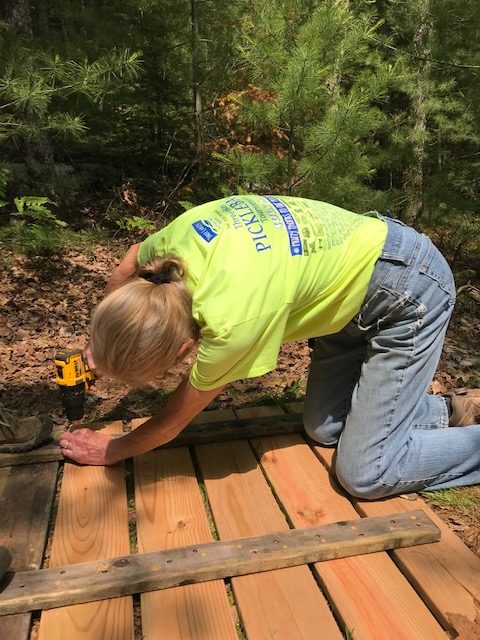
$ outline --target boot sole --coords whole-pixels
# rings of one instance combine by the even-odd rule
[[[41,427],[35,436],[35,437],[27,441],[19,443],[6,443],[0,445],[0,453],[20,453],[29,451],[40,445],[46,440],[47,440],[51,433],[53,428],[53,421],[48,417],[44,417],[42,421]]]

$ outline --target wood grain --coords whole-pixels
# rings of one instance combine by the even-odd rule
[[[389,637],[398,640],[446,640],[446,635],[423,603],[385,552],[318,563],[315,568],[321,582],[328,593],[332,605],[340,618],[348,629],[354,630],[355,640],[384,640]],[[253,445],[269,478],[293,525],[299,527],[318,525],[355,517],[356,512],[346,498],[338,492],[326,470],[302,438],[294,435],[255,440]]]
[[[6,468],[21,465],[29,465],[41,463],[59,461],[64,460],[57,443],[50,442],[34,450],[23,453],[4,453],[0,454],[0,468]]]
[[[255,418],[251,414],[252,409],[248,410],[250,417],[244,417],[230,421],[216,421],[216,416],[208,416],[208,414],[218,412],[206,412],[200,416],[173,440],[162,447],[167,448],[183,446],[193,446],[201,444],[243,439],[264,436],[281,433],[296,433],[303,432],[303,425],[302,416],[297,414],[284,414],[282,410],[279,416],[275,407],[265,407],[266,411],[257,411]],[[132,427],[136,428],[148,419],[132,419]]]
[[[0,545],[7,547],[12,555],[11,570],[18,571],[37,569],[41,566],[47,536],[50,513],[55,493],[58,468],[58,463],[32,465],[25,467],[4,468],[0,470],[0,510],[2,515],[0,521]],[[30,614],[1,617],[0,622],[0,638],[11,640],[25,640],[29,637],[31,618]]]
[[[112,467],[85,467],[66,462],[65,466],[50,560],[50,567],[129,554],[128,514],[123,463]],[[39,640],[113,640],[133,640],[133,610],[131,598],[127,597],[61,608],[44,612],[41,617]],[[122,430],[122,424],[118,422],[107,427],[106,432],[119,434]]]
[[[192,520],[190,510],[187,515],[184,511],[168,532],[165,543],[169,548],[115,558],[60,566],[47,569],[17,573],[0,594],[0,615],[51,608],[94,601],[130,594],[147,592],[248,574],[379,551],[396,547],[429,543],[439,539],[439,529],[431,522],[423,511],[414,511],[377,518],[365,518],[300,529],[288,529],[258,536],[249,536],[230,540],[181,546],[176,546],[176,531],[191,528]],[[158,534],[158,527],[149,524],[156,518],[148,518],[147,532],[151,528],[147,546],[162,546],[162,536]],[[181,538],[192,539],[203,537],[187,531]],[[172,511],[167,509],[163,527],[167,527]]]
[[[410,494],[407,499],[398,496],[378,501],[360,501],[349,497],[358,513],[364,516],[378,516],[398,512],[407,511],[413,508],[424,510],[441,531],[440,543],[407,550],[396,550],[392,552],[392,557],[431,608],[435,615],[445,627],[467,637],[480,638],[480,560],[430,508],[421,497],[415,494]],[[315,451],[329,470],[332,466],[334,450],[325,447],[315,446]]]
[[[251,407],[235,409],[235,413],[238,419],[246,419],[253,420],[257,418],[272,417],[277,417],[285,414],[285,410],[281,406],[277,405],[268,405],[264,406]]]
[[[208,411],[199,414],[186,429],[174,440],[161,447],[166,448],[195,445],[197,444],[264,436],[280,433],[296,433],[303,432],[302,416],[292,411],[290,415],[278,415],[277,407],[266,407],[257,413],[257,418],[246,418],[236,419],[234,411],[231,409]],[[27,465],[45,462],[64,461],[58,443],[50,442],[34,450],[25,453],[11,454],[0,454],[0,468],[21,465]],[[149,418],[148,417],[136,419],[131,422],[134,429]]]
[[[139,553],[144,553],[213,541],[211,531],[188,449],[181,448],[172,450],[151,452],[135,460],[136,512]],[[147,593],[141,596],[142,628],[144,638],[154,640],[237,640],[237,635],[223,579]]]
[[[303,419],[304,403],[299,401],[297,402],[293,402],[283,405],[284,409],[287,414],[293,414],[300,415]]]
[[[249,640],[272,638],[279,640],[318,640],[320,628],[322,640],[338,640],[342,637],[325,600],[307,566],[301,566],[232,579],[232,585],[236,601],[245,630]],[[215,523],[221,539],[230,539],[242,536],[255,535],[289,529],[288,525],[271,492],[258,466],[248,443],[243,441],[196,447],[198,460],[205,483]]]
[[[209,410],[204,411],[197,415],[191,423],[192,425],[205,424],[209,424],[223,422],[230,422],[235,420],[236,416],[234,411],[231,407],[226,409]]]

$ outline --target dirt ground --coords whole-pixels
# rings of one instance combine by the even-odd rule
[[[59,391],[55,383],[53,362],[56,351],[62,348],[82,348],[87,341],[89,321],[93,307],[101,299],[108,276],[125,249],[120,243],[113,248],[100,245],[86,249],[70,250],[60,257],[30,259],[4,250],[0,257],[0,402],[20,417],[40,413],[49,413],[57,425],[67,425],[61,404]],[[449,331],[440,365],[432,387],[433,393],[441,393],[454,388],[480,387],[480,317],[477,303],[461,293]],[[300,399],[304,394],[309,358],[307,343],[294,343],[283,347],[276,371],[259,378],[232,383],[209,408],[237,407]],[[185,365],[170,375],[161,389],[131,390],[111,379],[98,379],[95,392],[87,396],[85,421],[123,420],[126,427],[132,418],[148,415],[163,404],[168,393],[174,389],[185,369]],[[480,555],[480,487],[471,487],[449,496],[429,499],[438,513],[469,546]]]

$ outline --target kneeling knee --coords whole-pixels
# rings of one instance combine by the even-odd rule
[[[346,492],[352,496],[357,498],[369,500],[379,499],[391,494],[392,489],[380,482],[380,480],[369,476],[363,468],[360,473],[357,466],[343,463],[339,455],[336,461],[335,468],[336,476],[339,483]]]
[[[303,423],[305,431],[310,438],[321,445],[328,446],[336,446],[343,425],[338,423],[333,423],[326,417],[320,417],[314,414],[312,415],[305,411],[303,418]]]

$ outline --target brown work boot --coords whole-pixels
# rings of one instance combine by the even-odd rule
[[[480,423],[480,389],[471,389],[461,393],[453,393],[445,394],[450,398],[451,406],[451,413],[449,419],[450,426],[462,427]]]
[[[0,547],[0,583],[8,569],[11,563],[12,558],[10,552],[4,547]]]
[[[0,453],[16,453],[28,451],[38,446],[42,443],[50,436],[53,426],[52,420],[47,416],[33,416],[17,419],[11,411],[0,405]]]

